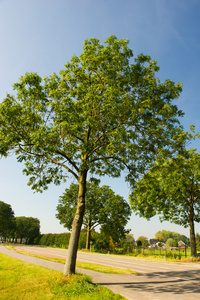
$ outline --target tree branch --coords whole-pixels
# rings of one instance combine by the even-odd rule
[[[74,177],[78,180],[79,177],[74,171],[64,164],[56,161],[52,159],[52,158],[47,155],[44,155],[45,157],[55,164],[56,164],[63,167],[69,172],[73,175],[74,175]]]
[[[76,165],[69,157],[64,154],[66,153],[61,152],[63,151],[57,150],[55,153],[60,155],[64,157],[75,169],[79,174],[79,169]]]
[[[122,163],[122,165],[123,163],[125,167],[130,171],[131,171],[131,169],[125,162],[118,158],[113,156],[106,156],[108,157],[104,157],[96,158],[90,161],[92,162],[99,161],[97,160],[102,160],[107,159],[105,160],[109,159],[107,160],[111,159],[116,160]]]

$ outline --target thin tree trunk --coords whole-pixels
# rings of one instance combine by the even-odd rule
[[[196,257],[196,245],[195,236],[194,221],[194,212],[193,207],[191,204],[190,211],[189,219],[190,231],[190,239],[191,251],[191,255],[192,257]]]
[[[89,221],[87,225],[87,231],[86,246],[86,250],[89,250],[90,249],[90,245],[91,231],[91,221]]]
[[[75,274],[76,259],[77,255],[78,247],[78,243],[80,235],[81,227],[83,222],[83,218],[85,209],[85,203],[86,185],[87,171],[83,171],[80,176],[79,179],[79,189],[77,207],[76,213],[72,224],[72,230],[69,243],[66,261],[65,263],[64,270],[63,274],[66,276],[68,275]]]

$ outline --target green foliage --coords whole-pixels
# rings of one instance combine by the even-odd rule
[[[16,96],[8,95],[0,104],[0,155],[6,157],[11,152],[16,153],[18,162],[23,162],[25,166],[23,173],[29,177],[28,184],[36,191],[41,192],[46,189],[50,183],[59,184],[69,176],[73,176],[79,183],[79,191],[77,215],[74,219],[69,252],[73,260],[73,253],[77,251],[77,244],[84,212],[85,189],[88,173],[100,176],[106,175],[119,178],[124,171],[126,175],[126,180],[133,184],[138,177],[148,169],[155,160],[160,151],[173,152],[184,144],[184,135],[178,119],[184,114],[171,102],[178,97],[182,89],[180,82],[176,84],[169,79],[162,83],[156,76],[159,69],[155,60],[151,60],[151,56],[140,54],[132,61],[133,53],[128,47],[129,40],[124,39],[118,40],[116,36],[112,35],[105,40],[105,45],[101,45],[99,40],[94,38],[85,41],[82,54],[78,57],[74,55],[59,75],[54,74],[43,79],[36,73],[27,73],[19,79],[19,82],[14,84]],[[75,261],[70,266],[75,273]]]
[[[14,212],[12,209],[11,205],[7,204],[2,201],[0,201],[0,236],[4,237],[4,238],[8,237],[14,232],[15,228],[15,219]]]
[[[36,218],[30,217],[26,217],[22,216],[20,217],[16,217],[16,229],[15,234],[16,238],[20,238],[20,242],[22,242],[22,239],[25,239],[27,243],[32,244],[33,244],[35,238],[37,238],[40,234],[40,221]]]
[[[113,242],[119,242],[119,240],[124,238],[126,233],[127,233],[131,230],[126,230],[125,227],[129,219],[130,219],[131,211],[129,204],[125,201],[123,197],[119,195],[115,195],[113,191],[107,186],[102,186],[101,190],[102,194],[102,198],[105,199],[103,206],[102,215],[103,216],[101,224],[100,232],[110,237],[111,236],[113,240]]]
[[[117,195],[112,191],[110,187],[106,186],[100,187],[97,183],[91,182],[87,182],[87,192],[85,200],[86,203],[85,208],[85,212],[83,222],[87,231],[92,231],[96,226],[101,225],[101,232],[108,236],[112,236],[115,241],[119,241],[119,239],[124,237],[126,232],[125,227],[129,219],[131,214],[131,210],[129,205],[122,196]],[[59,198],[59,203],[57,207],[58,212],[56,216],[60,221],[61,225],[62,224],[70,230],[72,225],[73,219],[76,211],[78,190],[78,184],[72,183],[69,189],[66,189],[64,195]],[[81,249],[82,247],[82,240],[81,242]],[[80,242],[79,245],[80,248]]]
[[[166,246],[169,247],[176,247],[177,245],[177,244],[172,238],[168,238],[166,242]]]
[[[70,236],[70,233],[64,233],[62,234],[43,234],[40,238],[35,240],[36,244],[44,246],[56,247],[63,248],[68,248]],[[103,252],[107,253],[109,249],[109,243],[110,237],[102,233],[92,231],[91,238],[92,245],[92,249],[93,249],[98,252]],[[80,235],[79,242],[79,249],[85,249],[86,239],[87,234],[86,231],[82,230]]]
[[[190,241],[189,242],[189,238],[184,235],[174,232],[170,231],[162,230],[163,231],[159,231],[155,234],[155,238],[159,240],[161,242],[166,243],[166,241],[170,238],[172,238],[176,243],[177,245],[179,241],[183,241],[186,245],[189,245]]]
[[[113,34],[105,41],[106,45],[101,45],[98,39],[93,38],[85,41],[82,54],[78,57],[74,55],[59,75],[54,74],[43,79],[37,73],[27,73],[19,79],[19,82],[13,85],[17,96],[8,95],[0,105],[0,154],[6,157],[11,150],[16,153],[18,161],[25,163],[24,174],[30,177],[28,183],[34,190],[39,191],[46,189],[51,182],[58,184],[67,177],[69,172],[78,179],[81,171],[86,170],[99,175],[106,174],[115,177],[119,177],[122,170],[128,170],[127,180],[131,181],[146,168],[155,157],[157,151],[163,147],[169,152],[183,143],[182,138],[177,139],[176,135],[182,132],[178,119],[182,114],[175,105],[172,105],[172,100],[177,99],[181,91],[181,84],[167,80],[163,83],[155,76],[159,69],[155,60],[151,60],[150,56],[141,54],[136,57],[133,64],[129,63],[133,55],[132,50],[128,48],[128,39],[118,40]]]
[[[143,177],[142,179],[138,181],[130,197],[131,207],[135,211],[141,216],[143,216],[149,219],[157,213],[163,215],[159,218],[162,220],[169,220],[177,224],[187,227],[189,224],[191,214],[193,214],[194,221],[199,222],[200,220],[200,191],[199,187],[200,177],[200,154],[196,153],[193,148],[170,159],[159,160]]]
[[[85,245],[86,247],[86,242],[87,232],[86,231],[82,231],[80,235],[79,241],[79,245],[78,248],[81,249],[85,249],[86,248]]]
[[[140,246],[148,246],[149,245],[148,238],[144,236],[139,236],[141,237],[138,237],[137,241],[137,245]]]
[[[40,239],[41,240],[37,241],[39,245],[48,246],[64,248],[68,248],[69,241],[70,237],[70,233],[64,233],[60,234],[43,234]]]
[[[196,240],[196,245],[199,251],[200,249],[200,234],[198,233],[196,233],[196,238],[195,236]]]
[[[108,236],[103,233],[99,233],[95,236],[95,240],[93,242],[93,246],[94,244],[95,251],[105,253],[107,253],[109,249],[109,236]]]
[[[129,233],[128,232],[125,236],[125,238],[120,241],[120,247],[122,247],[117,250],[122,250],[122,253],[127,254],[133,251],[134,248],[136,244],[135,245],[135,240],[133,236],[133,234]]]
[[[200,222],[200,154],[196,152],[196,149],[190,149],[188,150],[184,149],[176,155],[170,158],[166,158],[165,156],[160,156],[154,165],[136,184],[130,197],[130,201],[132,209],[141,216],[145,217],[148,219],[156,214],[160,214],[160,221],[168,220],[176,224],[186,227],[190,226],[190,231],[191,255],[196,256],[195,241],[194,222]],[[189,135],[187,132],[188,139],[192,137],[195,138],[196,135]]]

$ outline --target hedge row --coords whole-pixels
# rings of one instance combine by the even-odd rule
[[[35,238],[34,244],[45,246],[57,247],[62,248],[67,248],[69,243],[70,235],[70,233],[64,233],[60,234],[45,234],[36,239]]]
[[[70,237],[70,233],[64,233],[60,234],[44,234],[34,240],[34,244],[40,245],[43,246],[47,246],[63,248],[68,248],[69,241]],[[106,237],[99,233],[95,232],[93,232],[91,238],[91,242],[92,248],[95,248],[96,250],[103,251],[108,251],[109,243],[109,238]],[[79,249],[85,249],[86,245],[86,232],[81,232],[79,240]]]

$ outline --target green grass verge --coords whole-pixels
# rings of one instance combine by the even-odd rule
[[[61,272],[50,270],[46,268],[23,262],[8,256],[0,253],[0,284],[1,288],[0,299],[5,300],[7,299],[12,300],[16,300],[20,299],[27,300],[35,299],[40,300],[52,299],[83,300],[103,300],[107,299],[114,300],[121,300],[126,298],[113,293],[109,290],[101,286],[92,283],[92,282],[89,276],[78,274],[64,277]]]
[[[76,263],[76,267],[86,269],[92,270],[98,272],[113,274],[140,274],[137,272],[129,269],[115,268],[98,264],[91,263],[87,263],[78,261]],[[32,254],[29,252],[16,250],[14,246],[8,245],[9,246],[5,246],[9,249],[14,250],[19,253],[25,255],[27,255],[43,259],[50,261],[62,263],[64,264],[66,260],[62,259],[52,258],[44,256],[33,254]]]
[[[104,273],[117,274],[139,274],[139,272],[133,271],[129,269],[115,268],[107,266],[97,264],[81,262],[77,262],[76,265],[80,268],[87,269],[95,271]]]

